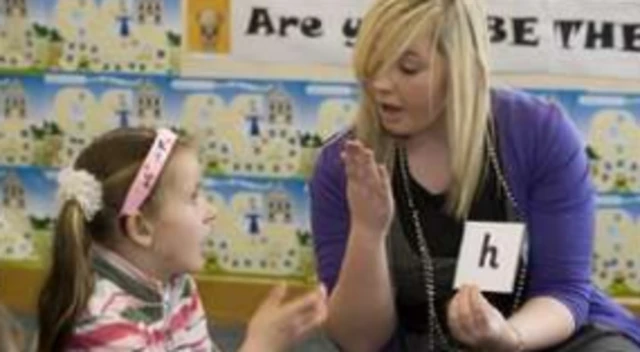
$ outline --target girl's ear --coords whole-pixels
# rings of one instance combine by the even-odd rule
[[[150,221],[146,220],[141,213],[137,212],[137,213],[127,216],[124,222],[125,231],[125,235],[135,243],[140,246],[146,248],[151,248],[153,244],[153,226]]]

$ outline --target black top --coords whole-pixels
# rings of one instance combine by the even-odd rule
[[[421,209],[420,218],[427,245],[435,266],[436,310],[442,327],[448,335],[446,307],[451,298],[455,295],[453,284],[456,263],[462,239],[464,222],[456,220],[444,210],[446,194],[435,195],[424,188],[410,175],[410,189],[416,206]],[[401,273],[395,272],[396,281],[406,282],[394,282],[396,289],[396,309],[401,327],[412,332],[427,332],[428,311],[427,296],[423,279],[404,280],[402,275],[418,275],[422,278],[421,272]],[[489,166],[478,196],[471,207],[468,219],[474,221],[505,221],[507,217],[504,194],[498,184],[494,169]],[[405,236],[413,252],[419,257],[415,226],[412,221],[401,174],[399,160],[394,168],[393,190],[397,212]],[[511,294],[484,294],[487,299],[506,316],[511,313],[513,298]]]

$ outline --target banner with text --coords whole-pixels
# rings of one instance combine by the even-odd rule
[[[609,76],[625,78],[640,78],[640,1],[620,0],[568,0],[560,1],[548,0],[528,1],[502,0],[488,0],[488,25],[491,44],[492,67],[498,72],[525,72]],[[230,6],[222,6],[218,9],[210,9],[203,16],[202,11],[187,17],[203,30],[187,32],[197,35],[217,32],[217,37],[201,38],[209,44],[190,51],[208,54],[226,55],[239,60],[278,63],[348,65],[361,22],[361,18],[373,0],[327,0],[310,2],[295,0],[244,0],[231,2]],[[217,27],[206,31],[206,25]],[[225,44],[217,46],[215,41]]]

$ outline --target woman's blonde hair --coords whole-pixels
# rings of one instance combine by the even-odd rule
[[[484,141],[489,132],[490,100],[488,57],[489,44],[486,25],[486,13],[483,0],[378,0],[364,17],[354,54],[354,66],[357,79],[362,83],[370,81],[379,73],[394,65],[402,54],[417,40],[426,34],[431,35],[431,62],[437,53],[441,55],[446,63],[444,76],[447,81],[443,116],[446,120],[448,137],[451,151],[452,182],[448,195],[448,210],[457,218],[464,218],[468,213],[484,173]],[[377,110],[373,96],[367,84],[363,84],[363,95],[355,125],[356,136],[374,151],[379,161],[392,165],[393,161],[394,139],[384,131],[377,116]]]

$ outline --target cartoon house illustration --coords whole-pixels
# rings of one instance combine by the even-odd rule
[[[2,0],[0,3],[0,13],[7,18],[13,17],[14,18],[26,18],[28,13],[27,12],[27,5],[26,0]]]
[[[136,18],[138,23],[143,25],[148,24],[161,25],[163,22],[163,8],[161,0],[138,0],[136,7]]]
[[[99,67],[101,63],[100,48],[97,44],[91,42],[86,38],[82,38],[78,37],[78,38],[68,40],[64,48],[64,56],[63,58],[65,66],[71,69],[82,70]]]
[[[633,114],[623,110],[601,110],[594,115],[589,133],[589,144],[591,148],[591,168],[594,184],[599,192],[620,192],[624,193],[635,192],[640,192],[640,153],[640,130]]]
[[[60,161],[63,165],[73,162],[73,160],[78,154],[102,129],[104,122],[96,117],[96,110],[97,103],[95,97],[92,92],[84,88],[65,88],[58,91],[54,99],[54,108],[55,122],[62,131],[64,135],[63,140],[63,149],[59,155]]]
[[[638,277],[638,250],[640,243],[637,233],[638,226],[632,215],[621,209],[601,209],[596,212],[596,232],[594,244],[594,256],[592,266],[593,281],[601,288],[607,290],[614,294],[619,294],[618,290],[622,288],[631,290],[640,293],[640,277]]]
[[[22,85],[19,81],[12,81],[2,90],[2,113],[5,119],[9,120],[12,119],[23,120],[27,118],[27,103],[24,89]]]
[[[287,177],[294,176],[299,170],[300,161],[302,150],[300,132],[295,125],[295,112],[293,99],[280,87],[276,87],[257,97],[252,97],[244,101],[244,105],[231,126],[232,131],[208,141],[207,146],[210,157],[223,172],[234,174],[246,174],[276,177]],[[259,110],[258,105],[265,105],[264,113]],[[220,123],[216,122],[215,126],[219,128]]]
[[[163,102],[162,97],[158,89],[152,84],[148,82],[145,82],[140,85],[136,91],[135,106],[135,111],[141,125],[151,127],[156,126],[157,122],[161,119],[163,114],[162,109]]]
[[[25,213],[25,189],[18,176],[15,172],[10,172],[5,177],[0,187],[2,194],[2,202],[0,205],[0,257],[7,259],[22,259],[32,256],[34,249],[28,219]]]
[[[53,59],[49,64],[64,70],[81,71],[92,70],[102,67],[102,61],[106,52],[101,52],[101,48],[104,49],[105,40],[96,35],[102,31],[94,29],[102,25],[103,19],[98,16],[98,7],[96,1],[80,0],[56,1],[55,14],[51,16],[54,28],[51,33],[52,41]],[[54,36],[56,38],[54,46],[53,41]]]
[[[16,174],[12,172],[7,175],[2,185],[2,207],[6,209],[12,209],[21,211],[25,209],[25,191],[23,186],[19,178]]]
[[[281,190],[275,190],[267,194],[266,198],[267,208],[267,214],[268,222],[273,223],[283,223],[288,224],[292,222],[293,216],[293,206],[292,201],[289,195],[285,192]]]
[[[27,66],[33,64],[35,60],[36,46],[36,36],[28,20],[29,12],[26,0],[0,0],[0,31],[0,66],[17,67]]]
[[[294,117],[293,100],[283,89],[275,88],[266,93],[267,109],[266,120],[264,124],[260,129],[261,137],[261,143],[253,144],[253,153],[256,158],[257,163],[253,169],[276,176],[289,175],[294,174],[297,170],[297,166],[301,150],[300,140],[296,129],[294,125]]]
[[[11,165],[26,165],[30,163],[32,159],[33,150],[34,146],[29,137],[31,133],[27,130],[25,122],[19,121],[4,121],[0,123],[0,163]]]
[[[268,115],[268,123],[275,125],[282,125],[289,126],[293,125],[293,107],[292,98],[285,93],[282,89],[274,88],[267,93]]]
[[[26,94],[22,85],[19,80],[14,80],[0,88],[0,161],[9,164],[25,164],[29,163],[33,147],[27,125],[27,119],[28,115]]]

